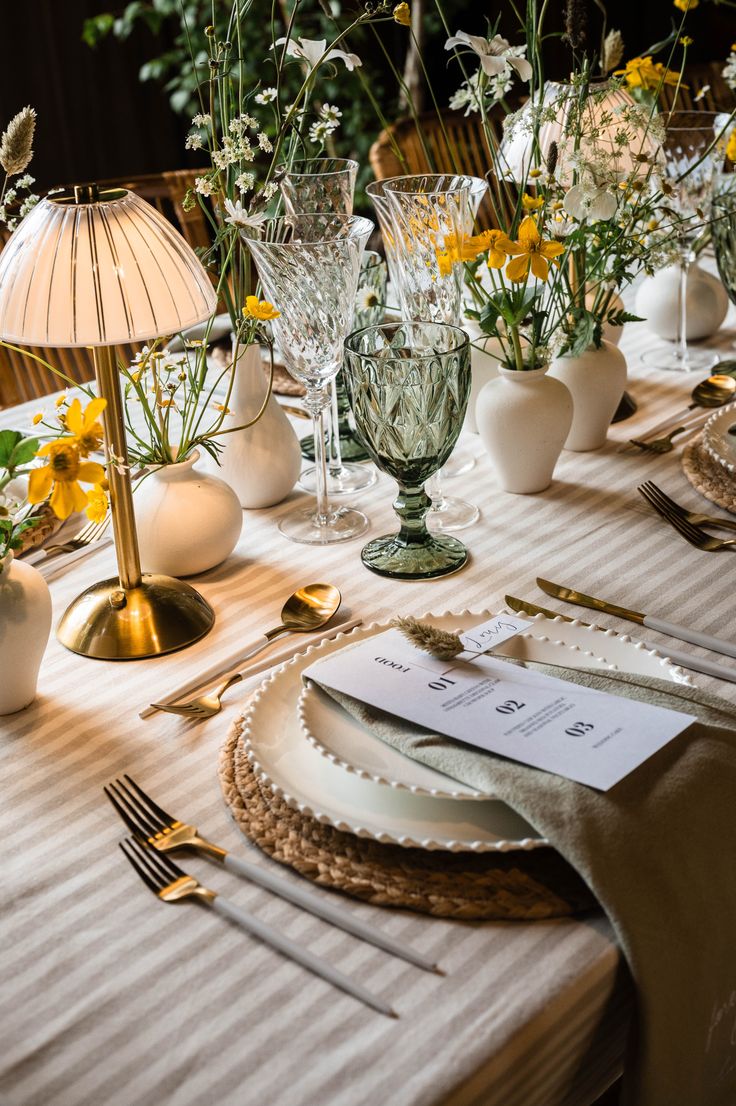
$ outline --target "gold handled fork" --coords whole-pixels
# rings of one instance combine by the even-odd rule
[[[64,542],[45,546],[39,551],[47,557],[52,557],[60,554],[69,553],[85,547],[95,542],[102,536],[109,526],[111,519],[109,511],[104,520],[98,523],[90,522],[83,527],[74,538]]]
[[[663,507],[667,506],[685,520],[695,526],[715,527],[736,530],[736,519],[731,519],[699,513],[689,511],[676,502],[652,481],[645,481],[639,490],[644,494],[645,489],[652,503],[655,500],[659,501]]]
[[[175,819],[154,802],[127,774],[126,775],[111,782],[104,791],[125,824],[137,840],[160,853],[184,849],[197,851],[217,860],[229,870],[272,892],[315,915],[368,942],[425,970],[443,974],[435,963],[410,947],[402,944],[325,899],[319,898],[303,888],[274,875],[266,869],[232,856],[225,850],[202,837],[196,827]]]
[[[675,446],[673,440],[675,437],[691,428],[685,426],[681,426],[674,429],[667,435],[652,440],[636,439],[630,439],[629,444],[633,445],[646,452],[659,453],[664,453],[673,450]]]
[[[391,1017],[397,1017],[392,1008],[377,996],[298,944],[201,884],[181,869],[169,858],[156,853],[134,838],[128,838],[119,845],[130,864],[149,889],[164,902],[177,902],[188,899],[194,899],[239,925],[252,935],[329,983],[381,1013]]]
[[[736,538],[723,540],[712,537],[688,521],[675,511],[652,496],[644,486],[640,486],[637,490],[654,509],[662,517],[686,540],[695,547],[704,551],[713,552],[736,546]]]
[[[204,720],[220,712],[222,708],[221,698],[228,689],[236,683],[246,678],[248,672],[237,672],[232,674],[211,692],[194,698],[183,703],[170,704],[166,703],[152,703],[151,706],[157,710],[190,718],[194,720]]]

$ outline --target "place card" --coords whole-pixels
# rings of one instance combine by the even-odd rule
[[[695,721],[693,716],[572,684],[485,654],[470,661],[459,658],[451,662],[439,660],[413,647],[397,629],[391,629],[317,661],[305,670],[304,677],[427,729],[485,750],[606,791]]]

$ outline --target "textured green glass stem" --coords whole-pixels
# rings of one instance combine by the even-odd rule
[[[432,539],[426,527],[426,515],[432,504],[431,500],[425,490],[423,484],[417,487],[404,485],[400,481],[398,494],[393,504],[394,509],[400,520],[400,530],[396,540],[407,546],[422,546]]]

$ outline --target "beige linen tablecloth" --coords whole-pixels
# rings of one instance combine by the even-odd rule
[[[501,493],[477,438],[463,438],[462,451],[480,458],[472,472],[451,482],[451,489],[480,503],[482,520],[463,534],[473,557],[467,570],[441,581],[415,584],[382,580],[361,567],[358,541],[320,550],[290,544],[275,529],[280,511],[246,512],[241,543],[227,563],[195,581],[218,612],[211,636],[180,655],[125,665],[84,660],[50,642],[35,703],[24,713],[0,720],[2,884],[0,1031],[0,1102],[6,1106],[251,1106],[578,1106],[592,1102],[619,1071],[631,996],[619,973],[620,955],[604,917],[531,924],[461,924],[347,903],[357,914],[442,961],[445,979],[419,972],[197,858],[186,863],[196,875],[390,999],[402,1017],[396,1022],[377,1016],[196,906],[158,904],[133,874],[115,847],[122,828],[100,789],[112,776],[127,771],[174,813],[187,818],[224,846],[255,856],[231,824],[220,797],[216,773],[217,751],[246,691],[230,694],[226,711],[200,727],[164,715],[140,722],[138,708],[275,623],[283,598],[297,585],[320,579],[340,585],[347,605],[368,620],[429,611],[498,609],[506,590],[553,605],[534,589],[536,574],[568,582],[714,634],[733,633],[734,561],[729,553],[710,555],[691,548],[644,506],[634,487],[648,476],[693,507],[701,502],[681,474],[677,456],[616,455],[615,444],[685,404],[692,380],[641,368],[635,352],[650,339],[641,325],[624,338],[640,416],[614,429],[610,446],[595,454],[564,454],[551,489],[535,497]],[[51,583],[56,615],[88,583],[113,572],[110,551],[97,553]],[[372,519],[371,536],[393,530],[393,484],[384,476],[359,502]],[[1,412],[0,425],[27,426],[32,409]],[[736,702],[736,687],[699,677],[700,683]],[[601,616],[601,623],[627,632],[634,629]]]

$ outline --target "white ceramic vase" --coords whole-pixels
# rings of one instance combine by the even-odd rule
[[[224,435],[219,439],[223,446],[219,459],[219,475],[234,489],[243,508],[265,508],[281,502],[294,488],[301,472],[301,446],[289,420],[275,397],[271,394],[263,415],[252,427]],[[266,394],[267,382],[258,345],[244,347],[237,360],[233,389],[224,426],[240,426],[252,420],[260,409]],[[218,471],[208,459],[207,470]]]
[[[504,362],[504,347],[499,339],[485,334],[476,320],[466,319],[461,326],[469,336],[472,343],[477,341],[478,345],[471,345],[471,388],[465,417],[464,428],[473,433],[478,434],[478,428],[475,408],[478,396],[486,383],[497,377],[499,367]],[[522,349],[529,345],[528,340],[521,336]]]
[[[485,449],[489,455],[502,488],[509,492],[529,494],[545,490],[549,485],[573,417],[573,401],[566,387],[558,380],[548,376],[546,366],[534,370],[520,371],[499,367],[497,377],[482,388],[476,404],[476,415],[479,433]]]
[[[189,457],[180,462],[155,468],[139,483],[134,496],[134,503],[142,571],[179,577],[201,573],[221,563],[232,551],[240,538],[243,516],[238,497],[230,486],[222,479],[196,468],[200,453],[195,450]]]
[[[34,700],[41,662],[48,642],[52,617],[52,604],[48,586],[38,569],[13,558],[12,554],[0,561],[0,715],[11,714],[28,706]]]
[[[561,357],[554,360],[550,368],[550,375],[564,383],[573,398],[574,412],[570,430],[563,448],[574,451],[588,451],[598,449],[605,443],[611,420],[620,402],[627,380],[627,364],[623,353],[613,344],[604,340],[598,349],[591,347],[576,357]]]
[[[676,265],[666,268],[642,281],[636,296],[635,313],[645,319],[649,328],[662,339],[673,341],[679,337],[680,281],[680,267]],[[687,316],[686,337],[688,341],[708,338],[720,328],[728,310],[729,301],[725,288],[717,277],[703,269],[696,263],[692,263],[688,271],[687,290]]]

